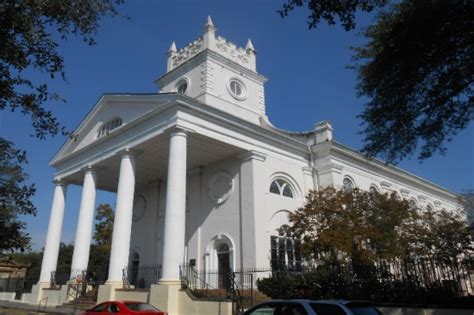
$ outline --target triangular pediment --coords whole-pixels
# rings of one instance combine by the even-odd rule
[[[54,165],[57,162],[78,151],[83,149],[97,141],[102,141],[115,133],[120,132],[120,129],[156,109],[162,104],[170,99],[175,94],[161,93],[156,93],[152,94],[103,94],[98,101],[88,114],[73,132],[73,136],[69,138],[50,161],[50,165]]]

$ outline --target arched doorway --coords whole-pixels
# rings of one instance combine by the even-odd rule
[[[137,252],[133,252],[132,254],[131,261],[131,266],[129,269],[129,278],[130,284],[136,287],[137,285],[138,280],[138,276],[140,261],[140,257],[138,253]]]
[[[221,244],[217,250],[218,270],[218,289],[230,289],[230,273],[231,269],[230,264],[230,255],[229,246],[226,244]]]
[[[230,272],[235,269],[235,247],[234,243],[230,237],[224,234],[218,234],[211,239],[206,248],[203,258],[204,258],[205,274],[202,278],[206,279],[206,283],[214,288],[225,289],[229,289],[230,285]]]

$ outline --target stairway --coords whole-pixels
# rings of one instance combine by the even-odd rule
[[[244,289],[239,291],[241,298],[242,296],[242,300],[243,308],[247,309],[251,307],[256,304],[270,300],[272,299],[263,293],[257,290],[248,289]]]
[[[89,309],[96,305],[96,298],[95,293],[94,291],[90,291],[85,295],[78,298],[62,305],[62,307],[70,309],[83,310]]]
[[[244,308],[246,309],[258,303],[266,301],[271,300],[271,298],[259,291],[254,289],[239,289],[239,294],[242,298],[242,303]],[[194,298],[200,299],[215,300],[213,301],[220,300],[226,300],[229,298],[227,290],[223,289],[196,289],[191,291]]]

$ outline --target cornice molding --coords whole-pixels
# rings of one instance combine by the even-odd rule
[[[254,160],[258,161],[263,162],[266,160],[266,154],[254,150],[250,150],[250,151],[245,152],[237,155],[237,159],[238,158],[245,162],[245,161]]]
[[[205,49],[167,73],[163,75],[154,81],[160,88],[167,83],[175,80],[181,76],[185,73],[199,65],[209,58],[228,67],[245,76],[248,78],[263,84],[268,80],[266,77],[240,65],[231,60],[230,60],[223,56],[218,53],[208,49]]]

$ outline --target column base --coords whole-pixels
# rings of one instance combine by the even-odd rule
[[[162,285],[177,285],[181,286],[181,281],[176,279],[167,279],[161,278],[157,283],[157,284]]]
[[[180,281],[172,280],[161,280],[156,284],[151,286],[150,291],[149,300],[152,305],[163,311],[167,311],[168,315],[173,315],[178,314],[179,296],[181,285]]]
[[[223,315],[232,315],[232,302],[199,301],[191,299],[186,291],[181,289],[181,284],[179,281],[173,280],[163,283],[160,279],[159,283],[151,286],[149,296],[149,303],[161,310],[166,312],[170,315],[206,315],[210,314]],[[169,284],[173,282],[176,284]]]
[[[115,300],[115,291],[116,289],[120,289],[124,286],[122,281],[107,281],[104,285],[100,285],[99,287],[97,299],[97,303],[101,303],[107,301],[111,301]]]
[[[50,282],[38,282],[38,283],[32,286],[31,293],[23,293],[21,298],[22,302],[23,302],[36,305],[40,303],[43,297],[43,289],[51,287],[50,286]]]

